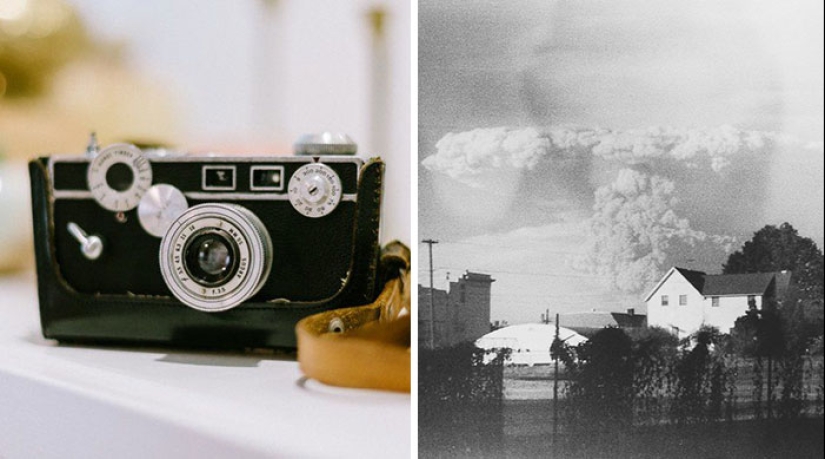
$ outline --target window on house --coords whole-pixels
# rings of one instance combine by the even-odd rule
[[[687,305],[687,295],[679,295],[679,304],[680,306],[684,306]]]
[[[748,306],[751,308],[756,308],[756,296],[754,295],[748,295],[747,300]]]
[[[712,307],[719,307],[719,297],[717,296],[712,296],[711,299],[711,303]]]
[[[668,306],[668,301],[669,303],[668,296],[669,295],[662,295],[661,298],[661,305],[664,306]]]

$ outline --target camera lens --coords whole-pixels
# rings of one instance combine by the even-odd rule
[[[247,209],[239,205],[211,203],[195,206],[182,213],[169,228],[162,238],[159,259],[162,275],[172,294],[183,303],[195,309],[208,312],[222,311],[236,307],[257,293],[268,278],[272,263],[272,242],[266,228],[257,216]]]
[[[237,248],[229,235],[221,231],[213,230],[206,230],[201,234],[194,236],[184,250],[185,256],[185,267],[188,274],[203,285],[214,286],[223,284],[237,271],[236,256]]]

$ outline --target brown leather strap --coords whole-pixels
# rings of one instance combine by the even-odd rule
[[[398,273],[387,281],[382,292],[374,302],[367,305],[333,310],[307,317],[296,324],[299,366],[305,375],[330,385],[410,392],[410,320],[409,249],[397,241],[387,245],[382,252],[381,263],[384,270]]]

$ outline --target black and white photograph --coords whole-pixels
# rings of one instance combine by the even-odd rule
[[[712,2],[619,0],[479,2],[420,0],[418,9],[418,449],[420,457],[703,458],[821,457],[823,453],[823,9],[821,2],[720,0]]]

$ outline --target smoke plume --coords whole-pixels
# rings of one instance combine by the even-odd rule
[[[673,264],[715,270],[736,245],[736,238],[747,234],[764,213],[770,160],[776,149],[795,145],[792,140],[769,133],[742,130],[729,126],[706,129],[684,129],[662,127],[634,130],[613,130],[560,126],[544,129],[493,128],[446,134],[436,145],[436,153],[421,162],[426,169],[443,174],[472,187],[489,187],[493,182],[489,178],[506,171],[508,177],[515,171],[521,171],[523,201],[541,196],[548,201],[571,192],[579,198],[576,205],[591,214],[587,220],[588,238],[585,255],[569,261],[577,269],[604,278],[615,289],[637,293],[647,288]]]
[[[713,258],[712,262],[721,263],[734,246],[735,238],[722,235],[713,235],[692,228],[688,219],[680,217],[675,211],[674,183],[661,177],[648,175],[632,169],[622,169],[615,181],[596,190],[595,195],[594,213],[588,223],[589,234],[585,255],[571,261],[579,270],[591,273],[606,279],[610,287],[627,293],[641,292],[657,281],[665,270],[675,264],[687,261],[679,257],[690,252],[692,257]]]
[[[471,186],[480,187],[486,185],[487,181],[480,178],[492,174],[498,174],[501,169],[530,170],[546,155],[551,142],[537,130],[532,128],[517,130],[500,127],[501,128],[480,129],[459,133],[447,133],[436,145],[438,153],[425,159],[422,164],[429,169],[440,172]]]
[[[680,163],[689,168],[708,168],[718,174],[723,173],[737,157],[763,154],[778,137],[772,134],[753,131],[744,131],[725,125],[714,129],[678,129],[670,127],[653,127],[648,129],[619,131],[556,126],[542,131],[534,128],[514,129],[501,127],[446,134],[436,145],[437,153],[426,158],[422,163],[427,169],[446,174],[471,186],[484,186],[473,177],[505,167],[532,171],[540,162],[589,154],[595,157],[626,164],[673,164]]]

